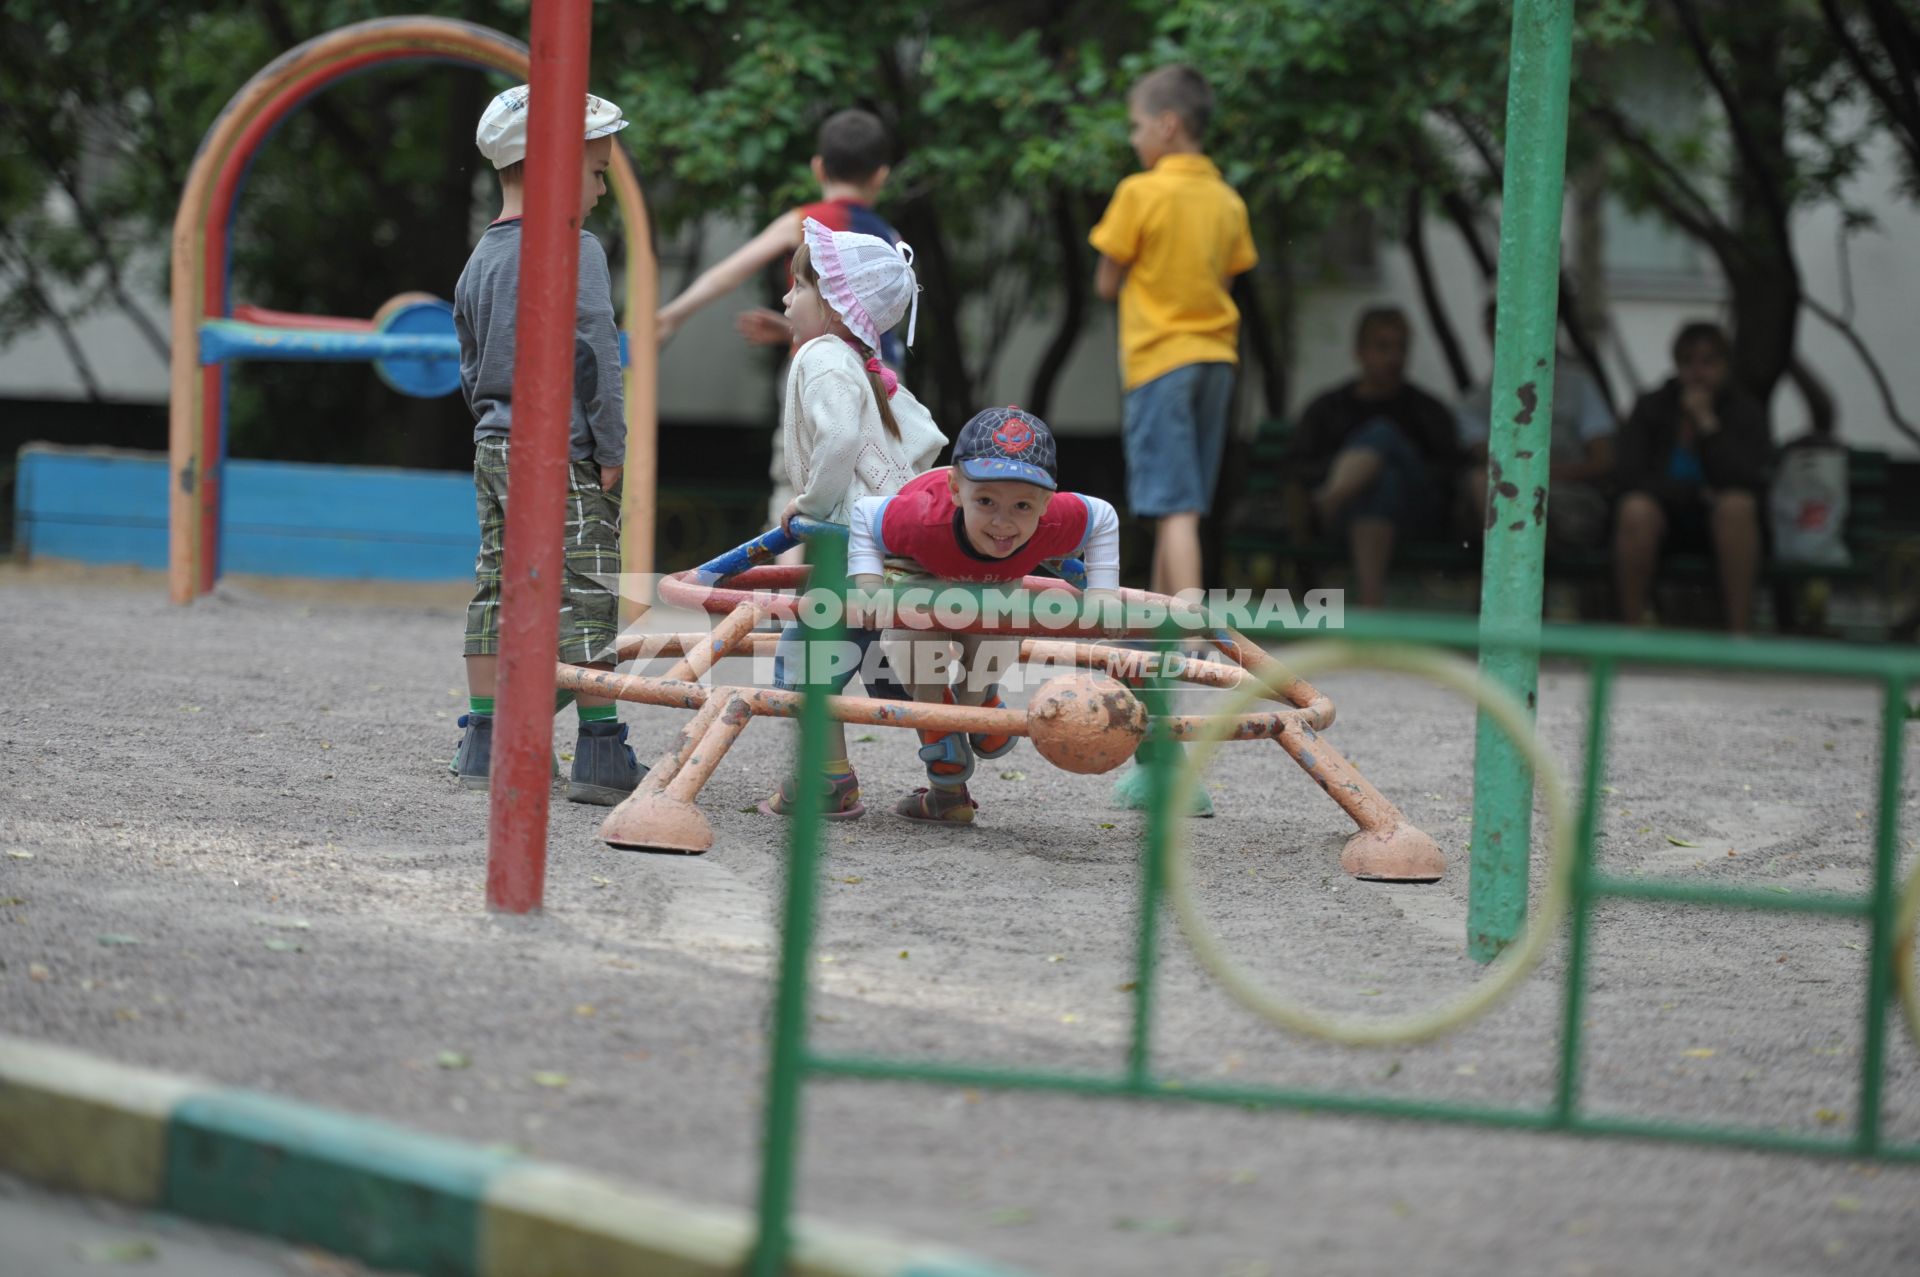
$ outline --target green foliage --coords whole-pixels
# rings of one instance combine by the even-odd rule
[[[1145,69],[1177,58],[1203,71],[1218,97],[1208,150],[1249,202],[1262,252],[1261,291],[1284,302],[1294,258],[1311,259],[1320,234],[1364,209],[1391,229],[1416,188],[1485,208],[1498,189],[1510,0],[931,0],[925,3],[726,0],[632,0],[595,7],[593,82],[637,123],[620,136],[642,173],[657,228],[671,238],[715,212],[758,222],[815,195],[808,164],[818,122],[848,104],[875,109],[896,133],[900,158],[881,207],[921,250],[927,368],[942,413],[967,410],[1020,318],[1058,324],[1055,345],[1071,345],[1091,271],[1085,235],[1116,182],[1137,166],[1126,142],[1125,89]],[[415,0],[93,0],[6,0],[0,17],[0,344],[45,320],[46,302],[22,281],[29,260],[69,321],[125,300],[133,284],[150,285],[197,140],[248,75],[294,43],[352,20],[417,10]],[[277,308],[366,315],[391,293],[417,287],[447,295],[495,191],[471,144],[471,122],[495,85],[469,71],[409,64],[343,83],[298,111],[260,155],[241,202],[235,237],[235,296]],[[1656,61],[1701,101],[1712,97],[1674,25],[1672,0],[1580,0],[1572,160],[1608,153],[1616,189],[1673,217],[1686,208],[1722,209],[1741,171],[1723,118],[1713,110],[1686,127],[1636,114],[1634,71]],[[1811,0],[1693,1],[1727,75],[1765,88],[1764,69],[1786,86],[1775,187],[1790,208],[1837,203],[1850,226],[1868,221],[1845,197],[1875,123]],[[468,451],[459,403],[398,402],[361,369],[291,367],[233,377],[235,451],[457,465]],[[466,0],[436,10],[524,34],[528,0]],[[1757,69],[1739,52],[1761,18],[1780,36],[1778,66]],[[1610,114],[1642,134],[1636,149],[1605,124]]]

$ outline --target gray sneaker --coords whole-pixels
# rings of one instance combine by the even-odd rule
[[[470,713],[460,717],[458,723],[464,730],[450,768],[464,788],[483,791],[489,789],[493,715]]]
[[[457,725],[465,729],[454,756],[448,763],[448,771],[457,777],[464,788],[485,792],[490,786],[490,763],[493,716],[469,713],[457,719]],[[550,756],[551,776],[557,780],[560,775],[558,760]]]
[[[615,722],[583,723],[579,730],[566,798],[573,802],[606,806],[616,806],[635,789],[649,770],[638,762],[632,749],[627,743],[628,726]]]

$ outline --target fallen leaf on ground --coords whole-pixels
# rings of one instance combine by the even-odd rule
[[[304,946],[295,941],[278,938],[265,940],[265,947],[269,950],[279,952],[304,952]]]
[[[1113,829],[1117,827],[1114,823],[1108,822],[1099,822],[1098,827],[1102,829]]]
[[[594,875],[591,879],[596,888],[604,888],[611,885],[612,880]]]
[[[576,1016],[584,1018],[590,1018],[597,1015],[597,1009],[593,1004],[587,1003],[576,1004],[573,1010]]]
[[[843,877],[840,882],[851,885],[857,885],[864,881],[863,877],[856,875]]]
[[[1769,885],[1768,890],[1777,894],[1791,894],[1791,888],[1781,885]]]
[[[101,1264],[109,1263],[124,1264],[153,1262],[159,1258],[159,1250],[152,1242],[144,1240],[78,1244],[73,1247],[73,1254],[83,1262]]]
[[[899,958],[904,960],[909,958],[909,951],[904,949],[899,952]]]
[[[872,734],[867,734],[854,738],[855,743],[870,743],[875,742],[878,738]]]
[[[1713,1057],[1716,1053],[1716,1048],[1697,1047],[1683,1050],[1682,1055],[1689,1058],[1705,1059]]]
[[[1823,1107],[1815,1110],[1814,1117],[1824,1125],[1831,1125],[1840,1122],[1844,1115],[1839,1111],[1829,1108]]]
[[[27,903],[25,897],[15,896],[10,896],[0,900],[0,906],[21,906]]]
[[[286,930],[310,930],[312,924],[308,920],[295,917],[263,917],[258,920],[258,925]]]
[[[1376,988],[1358,990],[1358,996],[1369,997],[1382,995],[1383,990]]]
[[[1839,1212],[1849,1214],[1858,1213],[1862,1208],[1863,1203],[1857,1198],[1843,1195],[1834,1197],[1832,1204],[1834,1209]]]
[[[1137,981],[1128,981],[1115,986],[1116,991],[1126,993],[1134,992],[1138,987]]]
[[[532,1074],[532,1079],[536,1085],[552,1089],[562,1089],[570,1085],[570,1078],[565,1073],[546,1071],[539,1071]]]
[[[441,1050],[436,1057],[436,1065],[442,1069],[453,1070],[464,1069],[470,1066],[471,1060],[469,1056],[462,1052],[451,1050]]]
[[[1666,835],[1666,840],[1674,846],[1691,848],[1699,845],[1698,843],[1671,835]]]
[[[1060,1018],[1061,1024],[1070,1024],[1077,1023],[1080,1018],[1077,1014],[1071,1013],[1065,1013]]]
[[[100,945],[109,947],[124,946],[134,946],[142,943],[139,938],[131,935],[110,933],[101,935],[97,938]]]
[[[1166,1235],[1184,1235],[1191,1231],[1190,1221],[1178,1218],[1121,1216],[1114,1220],[1113,1227],[1118,1230]]]
[[[1026,1208],[1003,1208],[994,1211],[989,1218],[990,1224],[995,1227],[1005,1227],[1020,1226],[1030,1223],[1034,1217],[1033,1212]]]
[[[1477,1065],[1471,1063],[1468,1063],[1457,1066],[1454,1070],[1454,1074],[1462,1076],[1472,1076],[1477,1074]]]
[[[31,980],[39,982],[45,982],[50,976],[50,970],[43,964],[35,962],[29,964],[28,973]]]
[[[1617,794],[1617,790],[1614,786],[1604,785],[1599,788],[1599,792],[1603,794],[1612,795]]]
[[[1000,779],[1010,781],[1018,781],[1025,780],[1026,776],[1024,772],[1017,770],[1009,770],[1000,772]]]
[[[10,858],[23,861],[35,859],[35,853],[27,851],[15,850],[10,850],[7,854]]]
[[[1058,963],[1065,960],[1065,955],[1057,953],[1047,955],[1047,961],[1050,963]]]

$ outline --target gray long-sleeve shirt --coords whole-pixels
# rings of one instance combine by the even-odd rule
[[[479,240],[455,287],[454,308],[463,395],[475,419],[474,441],[510,434],[521,238],[521,220],[517,218],[493,223]],[[580,231],[574,348],[575,362],[569,457],[605,466],[624,464],[626,440],[622,378],[608,264],[604,250],[592,233]]]

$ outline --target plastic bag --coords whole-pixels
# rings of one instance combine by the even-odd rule
[[[1844,448],[1827,446],[1791,447],[1779,453],[1770,495],[1770,517],[1774,558],[1781,562],[1843,568],[1850,561],[1843,534],[1848,505],[1848,453]]]

